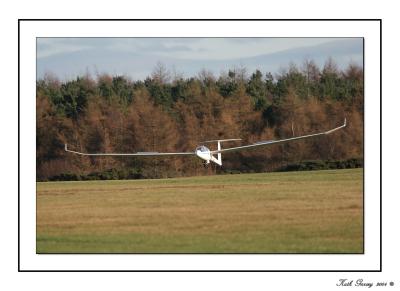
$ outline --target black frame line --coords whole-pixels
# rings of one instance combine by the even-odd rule
[[[18,19],[18,271],[21,272],[382,272],[382,19]],[[205,21],[215,21],[220,22],[233,21],[237,22],[246,21],[250,22],[259,21],[267,22],[272,21],[302,21],[356,21],[378,21],[380,25],[380,266],[379,270],[22,270],[20,263],[20,166],[20,71],[20,23],[26,21],[54,21],[58,22],[67,21],[99,21],[103,22],[110,21],[118,22],[123,21],[139,21],[153,22],[158,21],[162,22],[169,21],[188,21],[192,22]],[[365,168],[363,171],[363,253],[57,253],[35,254],[40,255],[62,255],[66,254],[71,255],[131,255],[226,255],[224,254],[233,255],[303,255],[338,255],[336,254],[344,255],[348,254],[353,255],[361,255],[365,254],[365,176]],[[363,160],[365,160],[365,115],[364,113],[363,132]],[[363,78],[365,82],[365,40],[363,37]],[[228,38],[250,38],[252,37],[230,37]],[[155,38],[153,37],[139,37],[142,38]],[[48,37],[51,38],[62,38],[60,37]],[[126,37],[114,37],[117,38],[128,38]],[[317,38],[315,37],[303,37],[306,38]],[[64,37],[68,39],[74,37]],[[96,37],[86,37],[90,39]],[[107,37],[97,37],[101,39]],[[285,37],[275,37],[279,39]],[[333,38],[342,38],[340,37],[330,37]],[[158,37],[162,39],[167,37]],[[195,39],[200,37],[191,37]],[[293,39],[298,37],[289,37]],[[351,37],[342,37],[346,39]],[[365,98],[365,90],[364,92],[364,100]]]

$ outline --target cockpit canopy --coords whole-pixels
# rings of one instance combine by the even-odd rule
[[[210,151],[206,146],[202,145],[203,146],[198,146],[196,149],[196,151],[205,152],[209,152]]]

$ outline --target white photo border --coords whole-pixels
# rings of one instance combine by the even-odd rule
[[[381,33],[381,20],[375,20],[41,20],[19,20],[19,195],[19,250],[18,267],[20,271],[202,271],[382,271],[381,226]],[[206,254],[116,254],[64,255],[36,254],[36,68],[36,37],[360,37],[364,38],[364,203],[364,254]]]

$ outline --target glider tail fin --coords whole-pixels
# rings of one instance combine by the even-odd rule
[[[220,166],[222,166],[222,157],[221,153],[218,153],[217,156],[217,158],[215,162]],[[219,151],[221,148],[221,141],[217,141],[217,147]]]
[[[211,161],[212,161],[220,166],[222,166],[222,157],[221,153],[219,153],[217,154],[217,158],[213,155],[211,155]],[[219,140],[215,141],[217,142],[217,149],[220,150],[221,150],[221,141]]]

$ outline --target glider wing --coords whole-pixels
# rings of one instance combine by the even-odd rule
[[[294,137],[285,139],[277,140],[260,141],[252,144],[242,146],[227,148],[222,149],[213,151],[211,151],[211,154],[223,153],[228,152],[237,151],[255,148],[257,147],[266,146],[274,144],[284,143],[296,140],[304,139],[323,135],[327,135],[340,129],[345,127],[346,125],[346,120],[345,118],[343,125],[337,127],[327,131],[312,134]]]
[[[126,153],[86,153],[75,151],[69,150],[67,144],[65,144],[65,151],[68,152],[84,156],[122,156],[143,157],[164,156],[174,156],[191,155],[195,155],[195,153],[193,152],[172,152],[168,153],[154,152],[146,152]]]

